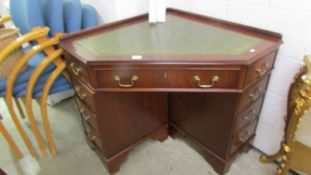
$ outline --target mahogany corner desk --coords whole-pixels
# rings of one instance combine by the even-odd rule
[[[147,14],[90,29],[73,34],[65,35],[61,45],[65,52],[65,58],[67,65],[76,94],[76,101],[80,111],[86,137],[89,144],[97,153],[104,163],[111,174],[118,171],[122,162],[127,156],[130,150],[140,143],[149,138],[163,141],[169,136],[182,135],[199,145],[206,159],[219,174],[224,174],[238,153],[245,148],[254,137],[258,119],[269,78],[279,46],[282,42],[280,34],[172,9],[168,9],[167,23],[149,24]]]

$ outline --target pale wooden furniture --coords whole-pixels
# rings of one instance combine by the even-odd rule
[[[277,173],[279,175],[286,175],[290,169],[298,170],[306,173],[311,174],[311,148],[307,146],[300,141],[296,141],[296,134],[299,128],[299,126],[304,116],[307,112],[311,105],[311,56],[306,56],[304,60],[306,65],[296,76],[290,88],[290,91],[288,97],[288,108],[286,120],[286,124],[284,140],[281,145],[281,149],[274,155],[269,156],[265,155],[261,157],[261,161],[266,163],[281,159]]]
[[[45,27],[36,27],[30,32],[18,38],[7,46],[7,47],[0,52],[0,64],[6,59],[9,54],[26,43],[32,41],[36,41],[38,44],[33,47],[22,56],[11,71],[7,79],[6,92],[5,100],[10,114],[31,155],[35,157],[36,153],[33,146],[17,116],[14,109],[13,100],[13,90],[16,79],[22,69],[32,57],[40,52],[45,52],[47,56],[35,67],[31,75],[27,81],[27,86],[25,92],[25,101],[27,118],[29,119],[33,133],[43,156],[47,158],[48,153],[45,142],[35,119],[32,108],[33,91],[39,78],[46,68],[51,64],[55,64],[56,67],[50,74],[42,88],[42,92],[38,101],[40,106],[44,129],[46,133],[48,143],[50,151],[53,157],[55,157],[57,153],[55,144],[52,135],[52,133],[48,119],[47,110],[47,98],[54,82],[63,72],[66,66],[65,62],[63,61],[61,57],[63,50],[56,47],[62,35],[57,33],[56,36],[52,38],[48,38],[49,28]]]
[[[23,157],[23,155],[21,151],[14,140],[10,134],[7,130],[5,126],[2,122],[2,116],[0,113],[0,132],[8,143],[13,151],[16,155],[18,159],[22,159]]]

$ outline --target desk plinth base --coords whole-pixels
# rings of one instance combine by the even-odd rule
[[[136,147],[136,146],[150,138],[154,140],[158,140],[161,142],[165,141],[168,137],[168,125],[165,126],[161,128],[142,138],[135,143],[125,149],[113,156],[108,158],[103,155],[92,143],[88,142],[88,143],[93,150],[97,153],[104,164],[107,170],[110,174],[113,174],[119,171],[122,163],[127,157],[130,151]]]
[[[219,175],[221,175],[225,174],[228,170],[233,160],[234,159],[228,160],[230,161],[224,160],[202,144],[190,135],[186,133],[172,123],[170,123],[169,131],[169,135],[174,139],[178,136],[187,139],[191,141],[190,144],[193,148],[204,156],[204,157]],[[195,143],[195,145],[191,145],[191,143]]]

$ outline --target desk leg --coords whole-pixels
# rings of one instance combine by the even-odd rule
[[[143,142],[147,139],[152,138],[150,139],[158,140],[162,142],[166,140],[168,137],[168,126],[164,126],[148,136],[145,137],[140,140],[134,144],[123,150],[117,154],[109,158],[104,159],[104,163],[107,169],[110,174],[113,174],[119,171],[121,166],[121,165],[127,157],[131,150],[133,149],[139,144]]]
[[[125,151],[124,151],[111,158],[107,159],[105,162],[106,169],[107,169],[110,175],[114,174],[120,170],[121,165],[127,157],[129,153],[129,151],[127,150]]]

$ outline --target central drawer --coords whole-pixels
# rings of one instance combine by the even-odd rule
[[[103,70],[99,69],[101,70],[95,70],[96,74],[97,87],[102,88],[161,88],[165,87],[165,74],[164,70],[160,69],[119,69]]]
[[[114,88],[126,89],[135,88],[187,88],[208,89],[212,88],[237,89],[239,81],[241,71],[240,67],[200,67],[196,67],[187,69],[178,67],[174,68],[170,67],[152,68],[126,68],[122,69],[106,68],[102,68],[98,67],[93,70],[96,77],[96,88],[107,88],[105,89]]]
[[[240,69],[230,70],[227,69],[229,68],[212,68],[208,69],[178,69],[168,70],[167,73],[167,87],[170,88],[198,88],[202,89],[217,88],[238,88]]]

